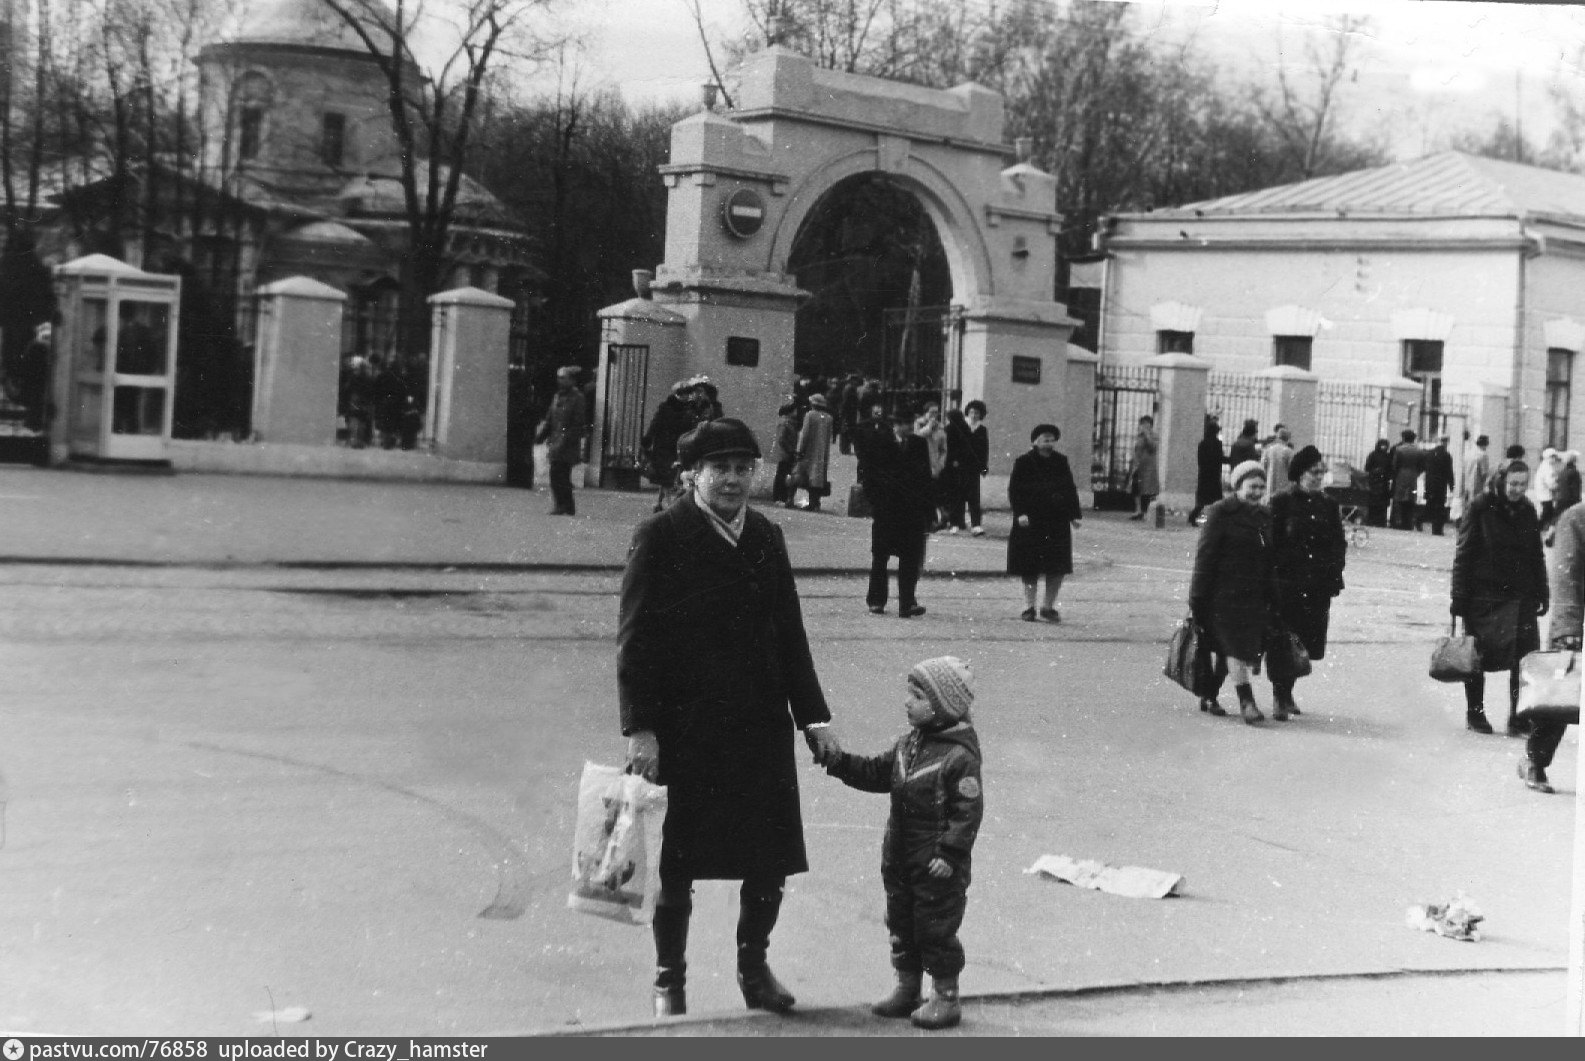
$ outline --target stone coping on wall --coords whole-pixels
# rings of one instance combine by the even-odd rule
[[[506,476],[506,463],[456,461],[423,452],[371,448],[355,449],[333,445],[320,446],[250,442],[171,440],[167,449],[173,470],[191,472],[444,482],[504,483]]]

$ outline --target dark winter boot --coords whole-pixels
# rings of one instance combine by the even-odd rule
[[[889,996],[871,1006],[871,1012],[879,1017],[900,1018],[908,1017],[924,1003],[921,991],[923,975],[920,970],[899,970],[897,972],[897,985]]]
[[[1227,712],[1214,697],[1202,697],[1200,700],[1200,710],[1215,716],[1226,716]]]
[[[1287,721],[1294,712],[1292,696],[1292,685],[1287,683],[1281,684],[1273,683],[1273,704],[1272,719],[1279,721]]]
[[[1248,724],[1253,725],[1264,721],[1265,716],[1260,712],[1254,698],[1251,686],[1247,684],[1239,684],[1235,688],[1240,707],[1241,718]]]
[[[776,924],[782,897],[781,889],[776,889],[773,893],[742,897],[737,934],[738,984],[749,1009],[764,1009],[780,1013],[790,1012],[796,999],[775,977],[768,966],[766,958],[770,933]]]
[[[1485,715],[1483,707],[1473,707],[1466,710],[1466,725],[1468,729],[1481,734],[1491,734],[1494,730]]]
[[[655,1018],[685,1015],[686,1011],[686,965],[685,956],[690,916],[690,907],[657,906],[654,912],[652,930],[656,948],[657,966],[653,1000]]]
[[[962,1017],[957,976],[947,977],[932,977],[932,996],[911,1014],[911,1022],[917,1027],[933,1030],[951,1027],[960,1023]]]
[[[1527,758],[1520,761],[1518,765],[1518,773],[1529,789],[1546,794],[1552,794],[1556,791],[1550,784],[1544,769],[1532,760]]]

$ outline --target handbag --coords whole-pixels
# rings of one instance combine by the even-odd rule
[[[1430,678],[1444,682],[1462,682],[1482,675],[1481,659],[1475,638],[1466,631],[1465,635],[1456,635],[1456,617],[1450,624],[1449,634],[1439,638],[1433,650],[1429,670]]]
[[[660,885],[659,871],[662,827],[667,805],[667,790],[621,768],[586,762],[580,780],[574,837],[573,886],[567,901],[568,908],[627,923],[641,925],[651,923]]]
[[[1311,674],[1314,666],[1299,636],[1290,630],[1279,628],[1272,631],[1268,638],[1266,657],[1269,678],[1274,682],[1289,683]]]
[[[1520,685],[1515,717],[1526,722],[1556,722],[1579,724],[1580,718],[1581,675],[1579,652],[1564,650],[1530,652],[1520,661]]]
[[[1200,697],[1213,696],[1215,691],[1215,678],[1210,647],[1204,632],[1190,615],[1179,622],[1170,636],[1163,674],[1190,693]]]
[[[869,498],[861,484],[855,483],[850,487],[848,498],[847,511],[848,516],[858,518],[867,518],[871,516],[873,511]]]

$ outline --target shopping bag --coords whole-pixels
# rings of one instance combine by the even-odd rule
[[[870,501],[861,484],[855,483],[850,488],[847,509],[847,516],[858,518],[868,518],[872,513],[872,507]]]
[[[580,781],[573,861],[573,887],[567,902],[572,909],[636,925],[650,924],[658,891],[661,830],[667,806],[667,790],[621,768],[586,762]]]
[[[1214,671],[1209,646],[1204,632],[1191,617],[1185,617],[1174,629],[1169,641],[1167,657],[1163,672],[1165,676],[1196,696],[1214,696]]]
[[[1578,724],[1580,720],[1579,708],[1581,691],[1580,653],[1566,650],[1530,652],[1523,657],[1520,664],[1520,683],[1516,714],[1517,718],[1526,722],[1560,722]]]
[[[1439,638],[1432,653],[1429,671],[1431,679],[1444,682],[1462,682],[1468,679],[1482,676],[1481,661],[1475,638],[1467,633],[1463,635],[1456,635],[1456,618],[1450,625],[1449,634]]]
[[[1266,666],[1270,680],[1279,683],[1290,683],[1311,674],[1312,662],[1299,636],[1291,631],[1278,628],[1269,633],[1266,648]]]

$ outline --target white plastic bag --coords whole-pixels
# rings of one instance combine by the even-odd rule
[[[580,781],[573,861],[573,887],[568,899],[569,908],[632,924],[650,924],[659,887],[661,831],[667,805],[667,790],[619,768],[586,762]]]

